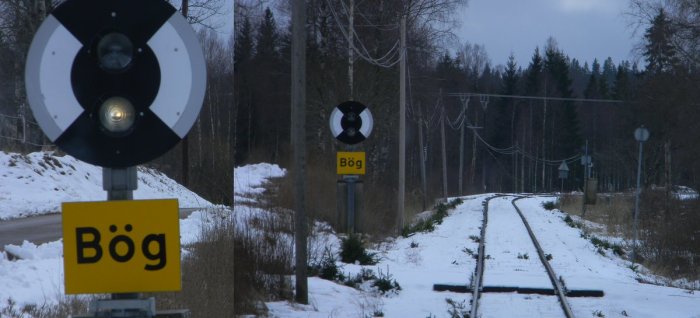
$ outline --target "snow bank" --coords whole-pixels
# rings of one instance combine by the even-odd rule
[[[94,196],[94,200],[104,200],[104,193],[101,189],[101,172],[100,168],[82,163],[70,157],[55,157],[47,153],[36,153],[25,156],[0,153],[0,179],[0,200],[0,211],[6,211],[12,208],[22,208],[26,211],[43,211],[59,206],[61,201],[77,201]],[[64,297],[63,251],[62,240],[38,245],[26,241],[19,245],[4,245],[5,252],[0,253],[0,310],[7,305],[7,299],[11,298],[20,306],[27,304],[54,304]],[[181,206],[183,201],[189,204],[206,204],[210,208],[192,212],[186,219],[180,220],[181,245],[191,244],[200,238],[202,227],[213,222],[223,214],[231,216],[231,211],[221,206],[215,207],[201,198],[160,173],[151,169],[139,169],[139,190],[135,194],[135,198],[162,197],[164,192],[168,197],[180,198]],[[235,174],[241,183],[236,188],[236,195],[248,195],[259,193],[262,186],[268,177],[284,175],[284,170],[275,165],[265,164],[256,164],[235,169]],[[234,214],[243,216],[263,213],[258,209],[243,207]],[[53,187],[58,187],[59,181],[64,185],[56,190],[47,190]],[[15,195],[21,197],[25,206],[21,206]],[[25,212],[21,215],[35,214]],[[12,185],[21,189],[12,189]],[[11,181],[11,186],[4,182]]]
[[[260,164],[255,164],[238,167],[234,170],[234,185],[236,196],[235,200],[238,202],[252,202],[255,200],[248,197],[262,194],[264,190],[263,185],[271,178],[275,178],[285,176],[286,170],[279,167],[278,165],[265,163],[258,163]]]
[[[43,214],[60,212],[61,202],[88,201],[101,201],[106,199],[106,194],[102,186],[102,168],[79,161],[71,156],[58,156],[51,152],[36,152],[25,155],[14,153],[0,152],[0,220]],[[185,188],[160,172],[150,168],[138,167],[138,188],[134,193],[134,199],[146,199],[177,198],[181,208],[209,207],[213,204]]]

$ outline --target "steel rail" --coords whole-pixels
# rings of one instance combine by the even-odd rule
[[[501,197],[504,195],[495,195],[487,198],[483,202],[483,218],[480,232],[480,236],[475,273],[472,279],[471,285],[472,289],[472,299],[470,317],[477,317],[479,300],[481,296],[481,292],[483,288],[483,278],[485,251],[485,246],[484,244],[488,219],[488,205],[490,201],[495,198]]]
[[[574,316],[570,306],[566,298],[566,290],[562,283],[558,280],[556,275],[545,255],[536,237],[523,213],[516,204],[517,201],[527,197],[519,197],[511,201],[513,206],[516,210],[524,224],[536,249],[540,260],[544,266],[551,281],[564,313],[567,318],[573,318]]]
[[[480,235],[476,268],[472,281],[472,297],[470,317],[478,317],[479,307],[479,302],[483,288],[483,275],[485,259],[485,240],[486,228],[488,220],[488,206],[491,199],[506,196],[504,195],[498,195],[487,198],[483,203],[483,217]],[[566,290],[562,283],[558,280],[556,275],[548,261],[536,237],[523,213],[518,207],[515,202],[528,197],[522,196],[517,196],[511,202],[526,228],[531,239],[537,251],[540,260],[544,266],[552,284],[554,289],[554,293],[558,298],[563,311],[567,318],[573,318],[574,316],[566,297]]]

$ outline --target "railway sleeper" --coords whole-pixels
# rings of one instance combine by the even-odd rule
[[[551,295],[555,295],[555,292],[553,288],[537,288],[527,287],[505,286],[484,286],[480,291],[483,293],[509,293],[530,294]],[[446,291],[460,293],[470,293],[474,291],[471,286],[461,285],[439,284],[433,284],[433,291]],[[566,290],[566,297],[604,297],[604,291],[600,290]]]

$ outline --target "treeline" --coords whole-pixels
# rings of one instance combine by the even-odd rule
[[[558,47],[555,39],[546,39],[525,64],[518,65],[512,57],[506,61],[491,61],[482,45],[458,42],[452,31],[460,17],[455,14],[467,1],[425,0],[358,1],[350,8],[351,1],[329,0],[307,1],[307,142],[312,212],[330,220],[335,212],[335,152],[346,148],[331,137],[327,122],[332,108],[344,100],[355,99],[369,106],[376,120],[373,135],[356,149],[367,151],[366,209],[390,223],[395,219],[398,161],[399,59],[404,55],[408,60],[407,197],[410,210],[422,209],[421,152],[425,155],[428,201],[442,195],[442,122],[445,126],[448,195],[493,191],[546,192],[560,189],[557,167],[566,159],[571,170],[562,188],[567,191],[581,188],[583,169],[578,159],[586,143],[593,160],[592,174],[603,191],[625,191],[634,185],[638,145],[631,133],[643,123],[652,133],[645,146],[645,185],[683,184],[698,188],[697,98],[699,47],[693,27],[700,6],[689,0],[666,1],[663,6],[635,0],[629,14],[634,15],[644,33],[638,63],[608,59],[597,61],[578,61]],[[235,1],[235,44],[207,28],[199,33],[206,55],[209,79],[207,94],[200,118],[190,134],[186,153],[180,146],[152,164],[216,202],[230,203],[232,166],[265,160],[290,168],[290,22],[287,1]],[[37,25],[58,1],[7,0],[0,5],[0,113],[12,116],[27,112],[22,79],[25,52]],[[399,50],[400,16],[407,16],[407,48],[404,54]],[[2,148],[29,151],[38,149],[2,137]],[[21,138],[19,126],[2,122],[2,133],[9,129]],[[206,23],[206,15],[199,14],[191,22]]]
[[[487,191],[549,192],[561,189],[558,167],[566,160],[570,171],[562,187],[566,191],[582,189],[584,171],[579,159],[587,149],[592,158],[591,176],[597,178],[599,191],[627,191],[635,185],[638,147],[632,131],[644,124],[653,135],[645,145],[643,183],[648,186],[688,185],[697,189],[697,122],[696,99],[698,49],[692,27],[699,6],[691,1],[668,1],[663,8],[641,1],[635,2],[627,14],[634,16],[643,34],[638,62],[605,60],[583,61],[572,58],[551,38],[533,52],[526,64],[518,65],[513,57],[506,61],[491,62],[483,46],[468,43],[454,45],[449,22],[459,18],[451,14],[458,6],[443,3],[440,19],[408,18],[408,115],[407,188],[416,209],[422,193],[420,173],[420,151],[426,155],[428,197],[442,196],[442,175],[441,122],[445,122],[445,133],[448,195],[453,195]],[[384,204],[370,203],[382,211],[394,211],[397,173],[399,74],[393,49],[399,38],[399,19],[404,6],[415,2],[388,1],[359,3],[350,11],[348,1],[309,1],[307,28],[307,142],[312,174],[325,174],[315,189],[332,186],[335,151],[346,148],[329,136],[327,120],[333,106],[351,98],[367,104],[375,115],[375,132],[360,148],[368,153],[368,174],[365,178],[367,188],[382,189]],[[289,159],[289,44],[288,14],[284,7],[241,6],[237,13],[235,60],[235,90],[239,121],[247,124],[238,127],[237,162],[264,160],[288,165]],[[422,150],[419,146],[420,127],[424,137]],[[442,30],[430,29],[431,25],[444,26]],[[350,74],[350,54],[354,57]],[[349,26],[352,11],[354,27]],[[334,209],[330,204],[319,209]]]

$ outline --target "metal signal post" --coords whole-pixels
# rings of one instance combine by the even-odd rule
[[[95,302],[90,317],[182,317],[186,312],[156,313],[154,299],[138,299],[138,292],[159,291],[176,291],[181,289],[179,234],[176,199],[156,202],[132,201],[137,184],[136,166],[157,158],[183,140],[196,120],[201,109],[206,89],[206,67],[203,52],[196,34],[185,18],[165,0],[66,0],[56,7],[41,24],[33,39],[28,53],[25,74],[28,100],[35,118],[47,138],[68,154],[88,163],[103,167],[103,187],[110,202],[92,202],[64,203],[63,218],[66,293],[113,293],[112,299]],[[158,220],[142,216],[144,207],[148,212],[163,208]],[[135,235],[141,235],[141,249],[136,250]],[[160,263],[142,265],[137,263],[145,259]],[[103,270],[115,274],[109,278],[101,274]],[[158,255],[154,254],[151,243],[158,245]],[[103,257],[103,249],[108,249],[110,258]],[[108,235],[112,237],[107,246],[103,244]],[[170,255],[170,262],[166,262],[166,254]]]

